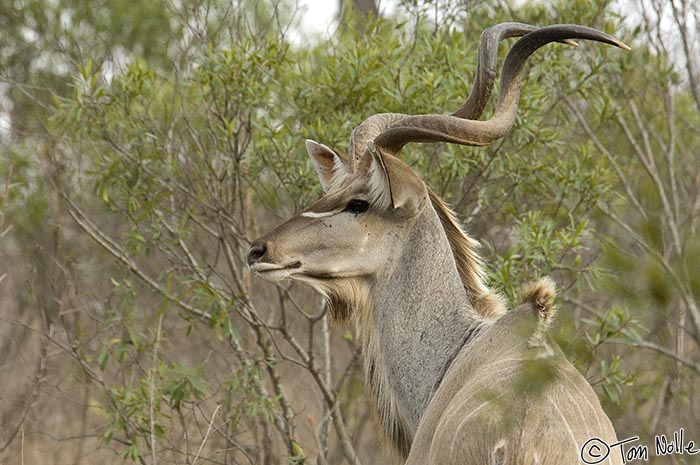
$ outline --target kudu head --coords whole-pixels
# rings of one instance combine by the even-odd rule
[[[415,172],[395,155],[409,142],[445,142],[471,146],[485,146],[505,136],[514,125],[521,84],[521,74],[527,58],[540,47],[554,41],[577,45],[569,39],[589,39],[628,49],[626,45],[597,30],[577,25],[560,25],[542,28],[516,23],[502,23],[484,31],[479,44],[477,70],[474,86],[464,104],[451,115],[407,115],[391,113],[373,115],[352,131],[347,155],[313,141],[306,141],[307,150],[325,193],[323,197],[304,211],[255,241],[249,250],[248,261],[250,269],[261,277],[273,281],[289,278],[307,282],[327,296],[340,296],[352,292],[353,283],[368,281],[385,272],[391,273],[395,258],[412,246],[410,238],[413,226],[426,208],[430,208],[434,196]],[[503,68],[499,99],[493,117],[484,121],[479,120],[491,95],[495,76],[498,44],[502,38],[521,37],[508,53]]]

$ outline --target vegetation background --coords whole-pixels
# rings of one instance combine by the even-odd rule
[[[557,0],[552,2],[400,0],[392,14],[377,18],[375,2],[344,2],[336,31],[327,39],[300,44],[289,37],[304,24],[292,0],[150,0],[1,0],[0,11],[0,463],[83,464],[105,463],[320,464],[390,463],[362,389],[357,347],[346,328],[330,327],[320,297],[300,284],[266,284],[247,273],[244,256],[251,240],[319,197],[320,189],[303,148],[306,137],[346,150],[351,128],[375,112],[446,113],[457,109],[471,86],[480,31],[503,20],[535,24],[580,23],[609,32],[632,46],[629,53],[588,42],[575,49],[556,43],[538,52],[528,66],[516,129],[502,141],[489,148],[415,146],[402,155],[456,209],[470,233],[481,240],[491,283],[512,300],[522,285],[543,275],[552,275],[561,287],[555,336],[571,359],[595,387],[621,438],[637,435],[652,448],[650,464],[692,464],[698,456],[653,456],[653,436],[683,428],[688,439],[700,444],[700,168],[700,3],[690,0]]]

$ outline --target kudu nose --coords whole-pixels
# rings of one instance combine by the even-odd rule
[[[266,253],[266,248],[264,244],[253,243],[248,252],[247,261],[249,266],[251,266],[258,262]]]

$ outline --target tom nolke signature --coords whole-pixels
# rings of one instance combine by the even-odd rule
[[[586,464],[591,465],[600,463],[607,459],[611,454],[619,454],[624,463],[640,460],[649,461],[649,446],[634,443],[640,439],[635,436],[617,442],[609,445],[599,438],[591,438],[582,446],[580,454],[581,461]],[[654,436],[654,452],[656,456],[675,455],[693,455],[700,454],[700,445],[691,440],[686,443],[684,429],[681,428],[668,437],[663,434]]]

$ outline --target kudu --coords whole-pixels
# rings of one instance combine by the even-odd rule
[[[535,50],[552,41],[574,44],[570,39],[589,39],[629,49],[625,44],[597,30],[571,24],[539,28],[517,23],[504,23],[485,30],[480,41],[475,84],[464,104],[452,115],[406,115],[393,113],[372,115],[352,132],[347,156],[319,143],[307,140],[306,147],[325,193],[315,204],[251,244],[248,257],[249,269],[265,279],[276,281],[288,278],[306,282],[326,297],[333,320],[352,324],[363,353],[366,385],[377,408],[382,428],[398,454],[408,464],[530,465],[537,464],[565,465],[579,463],[581,446],[595,436],[609,444],[616,442],[615,432],[591,387],[545,334],[553,315],[554,284],[546,278],[524,290],[521,305],[507,313],[502,299],[486,286],[476,242],[462,230],[449,208],[396,154],[409,142],[444,142],[483,147],[505,136],[514,125],[524,63]],[[493,87],[499,40],[521,36],[509,52],[503,66],[499,99],[492,118],[480,121]],[[612,455],[602,463],[620,464],[619,458]]]

